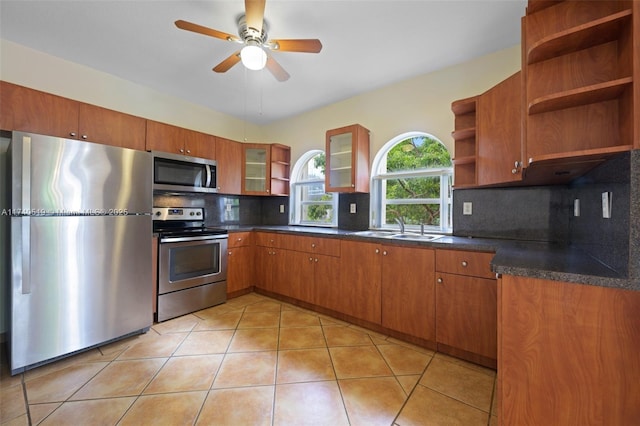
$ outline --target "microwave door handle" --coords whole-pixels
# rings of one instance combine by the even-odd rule
[[[210,187],[212,178],[211,167],[210,165],[205,165],[206,171],[206,182],[205,187],[208,188]]]

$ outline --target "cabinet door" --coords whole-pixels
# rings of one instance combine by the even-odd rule
[[[16,86],[10,83],[4,81],[0,81],[0,130],[5,130],[10,131],[15,129],[14,125],[13,100]]]
[[[145,150],[146,125],[146,120],[142,118],[87,104],[81,103],[79,106],[79,134],[81,139],[104,144],[121,147],[139,150]]]
[[[255,283],[256,287],[269,291],[274,291],[273,278],[273,257],[274,249],[270,247],[256,246],[255,249]]]
[[[219,192],[223,194],[240,194],[242,188],[241,183],[242,143],[226,139],[216,137],[216,144],[217,176],[217,184]]]
[[[497,359],[497,287],[496,280],[442,273],[437,273],[436,294],[436,339],[438,343],[493,359]]]
[[[386,245],[382,245],[382,326],[413,336],[430,341],[435,341],[435,323],[434,250]]]
[[[313,262],[309,260],[310,254],[306,253],[280,249],[273,249],[274,255],[272,256],[273,268],[273,291],[280,294],[300,300],[303,289],[313,284]]]
[[[216,159],[216,140],[215,136],[210,135],[203,133],[184,129],[184,136],[185,154],[190,156],[209,159]]]
[[[227,292],[228,294],[249,288],[254,284],[254,274],[253,247],[247,246],[242,246],[229,249],[228,252],[227,279]]]
[[[78,130],[79,102],[20,86],[13,85],[13,89],[9,91],[13,117],[13,128],[4,130],[16,130],[66,138],[77,138]],[[3,95],[2,102],[6,102]]]
[[[243,144],[242,181],[242,193],[249,195],[268,195],[270,191],[270,150],[268,145],[260,144]]]
[[[330,289],[331,287],[340,285],[340,265],[341,259],[338,257],[314,254],[309,256],[313,259],[313,265],[314,269],[313,276],[313,287],[304,286],[301,295],[303,301],[326,307],[327,296],[330,297]]]
[[[178,154],[184,154],[184,129],[163,123],[147,120],[146,133],[146,150],[152,150]]]
[[[341,241],[341,281],[334,296],[335,310],[373,323],[381,324],[381,249],[379,244],[350,241]]]
[[[327,192],[369,192],[369,131],[360,125],[353,125],[327,131],[326,136],[326,151],[327,155],[326,162],[325,185]]]
[[[487,185],[522,180],[522,125],[521,102],[522,85],[521,72],[519,71],[481,95],[478,100],[477,111],[478,120],[477,141],[477,185]]]

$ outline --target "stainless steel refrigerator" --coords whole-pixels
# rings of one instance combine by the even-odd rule
[[[130,334],[146,331],[153,324],[152,299],[152,209],[151,153],[81,141],[17,132],[13,132],[8,152],[11,171],[11,203],[10,218],[11,258],[10,354],[12,374],[78,351]]]

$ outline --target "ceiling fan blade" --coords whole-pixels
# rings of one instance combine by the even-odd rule
[[[319,39],[292,39],[290,40],[270,40],[267,44],[274,50],[294,52],[319,53],[323,47]]]
[[[265,0],[245,0],[245,9],[246,23],[248,28],[254,28],[259,34],[262,30],[264,17],[265,4]]]
[[[231,55],[224,60],[212,69],[218,73],[223,73],[227,71],[236,64],[240,61],[240,51],[236,51]]]
[[[269,55],[266,63],[266,67],[274,76],[278,81],[284,81],[288,80],[290,76],[274,58],[270,55]]]
[[[174,22],[178,28],[217,38],[224,40],[233,41],[238,41],[239,38],[230,34],[220,31],[216,30],[196,24],[182,20],[178,20]]]

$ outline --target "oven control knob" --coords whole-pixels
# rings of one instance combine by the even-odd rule
[[[160,211],[156,211],[155,215],[158,216],[162,215],[161,214],[161,212]]]
[[[194,216],[196,214],[194,212],[190,212],[190,216]]]
[[[201,212],[196,212],[196,215],[199,216],[201,215]]]

